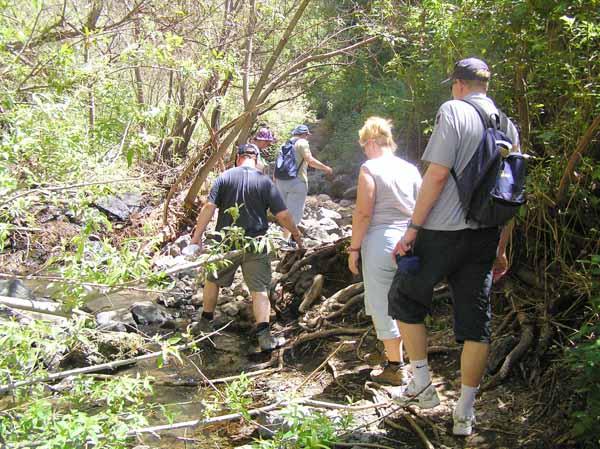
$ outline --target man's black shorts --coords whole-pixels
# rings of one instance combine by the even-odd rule
[[[491,269],[496,256],[500,232],[499,228],[486,228],[477,230],[469,229],[454,231],[435,231],[423,229],[419,231],[412,252],[420,258],[420,270],[413,274],[396,274],[389,293],[389,315],[393,318],[406,323],[413,324],[423,323],[426,316],[431,311],[433,290],[434,286],[446,277],[448,282],[454,305],[454,328],[456,340],[461,343],[466,340],[486,343],[490,343],[491,331],[491,317],[490,294],[492,283]]]

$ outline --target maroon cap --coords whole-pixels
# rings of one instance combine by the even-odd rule
[[[254,140],[259,140],[264,141],[275,142],[276,140],[271,132],[268,128],[264,127],[259,129],[256,133],[254,137]]]

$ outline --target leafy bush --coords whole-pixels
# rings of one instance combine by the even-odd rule
[[[600,255],[595,255],[587,262],[592,276],[592,294],[590,300],[590,317],[588,321],[580,330],[576,339],[577,346],[568,352],[568,360],[576,374],[576,390],[581,399],[581,407],[576,407],[572,414],[574,436],[585,443],[589,447],[597,447],[600,442],[600,316],[600,265]]]
[[[63,387],[49,391],[42,383],[16,388],[13,392],[13,400],[10,407],[0,411],[0,436],[4,444],[20,447],[40,447],[46,449],[73,449],[90,446],[117,449],[129,447],[126,436],[130,429],[148,425],[145,410],[149,405],[143,401],[152,391],[149,378],[116,377],[106,382],[99,382],[90,377],[75,377],[63,382]],[[92,332],[84,318],[60,326],[34,321],[25,326],[13,321],[4,322],[0,332],[0,340],[3,350],[0,354],[0,376],[14,383],[20,380],[44,378],[50,367],[78,345],[85,345],[88,349],[94,345]]]

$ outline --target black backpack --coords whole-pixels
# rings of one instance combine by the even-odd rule
[[[457,185],[460,201],[466,212],[466,218],[487,227],[502,226],[512,218],[526,201],[525,192],[525,186],[527,170],[527,156],[517,152],[511,152],[512,143],[506,134],[508,120],[504,114],[500,112],[489,115],[477,105],[466,100],[461,100],[475,108],[484,126],[484,133],[476,151],[459,176],[452,167],[451,173]]]
[[[281,146],[278,152],[275,168],[275,178],[283,180],[290,180],[296,178],[299,170],[299,166],[296,162],[296,158],[294,144],[289,140]]]

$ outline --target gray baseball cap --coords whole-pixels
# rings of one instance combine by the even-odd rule
[[[294,135],[311,134],[307,125],[301,124],[302,125],[297,125],[293,130],[291,134]]]

